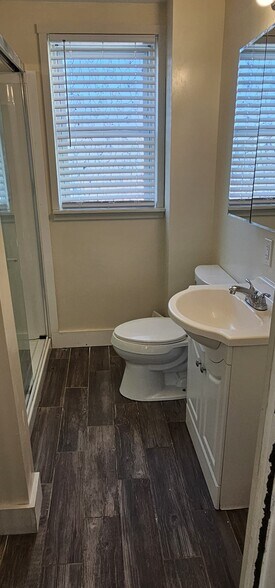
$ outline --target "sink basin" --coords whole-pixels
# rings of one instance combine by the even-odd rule
[[[183,327],[192,338],[209,347],[216,348],[222,343],[229,346],[264,345],[268,343],[271,318],[271,303],[266,311],[257,311],[246,304],[244,294],[238,293],[234,296],[230,294],[227,286],[191,286],[186,290],[178,293],[171,298],[168,306],[169,314],[174,321]]]

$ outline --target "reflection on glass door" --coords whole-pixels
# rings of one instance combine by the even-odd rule
[[[43,282],[41,271],[41,264],[34,196],[34,188],[28,141],[28,129],[27,125],[22,82],[22,77],[20,73],[4,73],[0,72],[0,213],[15,321],[24,387],[27,402],[31,392],[32,385],[41,355],[47,332]]]
[[[9,186],[7,170],[5,164],[4,151],[2,143],[2,131],[1,133],[0,154],[0,209],[3,235],[5,247],[7,266],[9,277],[13,307],[17,336],[22,375],[25,395],[27,396],[30,389],[33,376],[30,349],[30,345],[28,335],[26,313],[21,275],[19,256],[15,222],[15,218],[11,208],[8,185]],[[2,130],[1,112],[0,114],[0,129]]]

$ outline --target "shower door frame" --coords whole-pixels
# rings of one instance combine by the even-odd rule
[[[31,160],[35,199],[36,201],[37,222],[40,244],[40,254],[46,307],[48,334],[47,347],[45,344],[44,353],[45,357],[41,359],[41,369],[37,372],[36,382],[34,382],[35,391],[30,400],[27,410],[28,419],[30,430],[32,430],[38,404],[39,404],[48,356],[52,345],[52,335],[58,331],[58,320],[52,249],[49,221],[48,199],[46,188],[46,176],[43,150],[37,86],[37,74],[33,71],[24,71],[23,74],[25,102],[26,106],[25,110],[27,118],[27,127],[29,131],[29,149]]]
[[[36,224],[38,253],[45,311],[46,339],[36,372],[33,379],[30,397],[26,408],[29,428],[32,432],[36,412],[39,402],[50,350],[52,333],[56,332],[58,323],[52,252],[49,222],[48,202],[46,188],[46,177],[43,152],[37,88],[36,72],[26,72],[23,63],[0,35],[0,53],[9,67],[11,72],[22,74],[22,82],[21,86],[25,123],[28,154],[30,170],[30,178],[33,190],[34,212]]]

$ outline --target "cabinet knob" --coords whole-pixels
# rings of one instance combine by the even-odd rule
[[[202,364],[203,363],[199,360],[196,360],[195,364],[196,362],[196,367],[200,367]]]

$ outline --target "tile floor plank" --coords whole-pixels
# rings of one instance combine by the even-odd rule
[[[69,359],[70,355],[70,348],[54,348],[51,350],[50,357],[52,359]]]
[[[157,513],[163,559],[177,559],[189,557],[194,557],[200,555],[200,551],[196,535],[192,514],[189,509],[188,499],[185,492],[181,474],[172,448],[157,448],[146,450],[147,457],[154,501]]]
[[[170,423],[169,426],[172,438],[179,467],[183,473],[183,483],[186,495],[188,496],[190,508],[195,510],[206,509],[215,510],[205,481],[205,480],[197,457],[190,437],[185,423],[179,422],[181,423]]]
[[[248,509],[240,509],[238,510],[231,510],[227,511],[227,514],[240,548],[243,553],[245,539],[246,529],[247,523]]]
[[[138,403],[134,401],[123,403],[121,402],[115,405],[115,425],[130,425],[134,426],[139,429],[140,429],[139,413],[138,408]]]
[[[117,466],[118,476],[119,479],[134,478],[148,478],[148,471],[144,449],[141,437],[138,403],[133,401],[126,403],[120,403],[116,404],[115,411],[116,437]]]
[[[89,357],[89,347],[84,347],[82,348],[72,348],[69,361],[69,366],[66,387],[80,388],[81,387],[83,388],[88,387],[88,379]]]
[[[149,480],[124,480],[119,482],[119,494],[123,553],[125,580],[126,588],[139,588],[143,587],[158,588],[165,588],[164,570],[159,543],[154,511],[153,507]]]
[[[62,404],[68,368],[69,359],[51,359],[50,357],[48,364],[45,378],[42,391],[40,406],[43,407],[50,407],[61,406]]]
[[[145,448],[164,447],[168,447],[172,445],[172,441],[168,425],[160,402],[140,402],[138,405],[139,417],[142,437]]]
[[[197,533],[202,555],[206,566],[207,572],[211,587],[234,588],[238,588],[241,568],[241,553],[232,529],[225,511],[208,511],[193,511],[194,522]]]
[[[41,577],[42,566],[44,549],[49,515],[51,503],[52,489],[51,483],[46,485],[42,485],[42,492],[43,496],[40,522],[39,526],[39,530],[36,536],[34,545],[31,556],[30,563],[28,567],[28,571],[26,584],[26,588],[34,588],[39,585],[39,581]]]
[[[52,496],[45,547],[44,558],[43,564],[46,566],[58,564],[81,563],[83,556],[82,545],[83,523],[83,495],[82,491],[83,487],[83,453],[79,452],[72,453],[66,452],[58,455],[55,471]]]
[[[167,422],[185,422],[186,420],[186,400],[183,399],[181,400],[168,401],[162,402],[163,413],[164,412]]]
[[[88,425],[112,425],[114,422],[114,394],[113,390],[110,370],[100,370],[102,371],[90,372],[88,406]]]
[[[116,452],[115,445],[115,431],[114,426],[97,426],[88,428],[87,443],[87,449],[85,453],[85,469],[84,488],[85,510],[85,517],[92,518],[106,516],[112,517],[118,513],[117,494]]]
[[[8,536],[6,536],[2,535],[1,537],[0,535],[0,566],[2,561],[4,555],[7,544]]]
[[[47,525],[51,494],[51,485],[45,485],[43,488],[43,495],[41,515],[39,530],[37,534],[19,535],[9,536],[4,554],[0,572],[0,588],[35,588],[39,587],[42,568],[42,559]]]
[[[85,537],[84,541],[85,545],[84,558],[84,582],[85,588],[124,588],[124,575],[121,538],[120,520],[118,516],[110,518],[110,517],[86,519]]]
[[[34,465],[35,471],[40,471],[41,481],[44,484],[52,482],[55,463],[56,461],[56,454],[59,436],[62,414],[62,407],[52,407],[50,408],[39,408],[37,414],[31,440],[32,442],[32,446]]]
[[[28,570],[30,563],[30,555],[32,547],[29,539],[21,540],[19,547],[16,543],[13,537],[9,537],[4,557],[1,565],[0,584],[0,588],[9,588],[13,587],[20,588],[25,588],[27,580]]]
[[[88,392],[86,388],[65,388],[64,402],[64,406],[58,450],[60,452],[69,451],[69,452],[85,450],[86,444],[87,421],[88,405]]]
[[[88,348],[74,350],[58,349],[52,351],[33,434],[34,456],[44,480],[51,480],[54,467],[53,481],[43,486],[44,498],[39,534],[0,538],[0,588],[151,588],[237,588],[239,582],[242,546],[246,515],[245,511],[218,512],[214,510],[185,423],[185,401],[149,405],[124,398],[118,391],[123,374],[124,362],[111,347],[92,349],[90,367]],[[98,378],[100,393],[93,400],[92,425],[88,427],[88,379],[96,373]],[[60,440],[58,446],[58,437],[61,415],[64,415]],[[106,371],[112,373],[106,385]],[[167,423],[171,438],[167,436]],[[121,548],[123,553],[123,565],[121,559]]]
[[[214,584],[210,586],[204,564],[203,559],[198,557],[196,558],[189,558],[173,561],[167,561],[164,563],[167,582],[167,588],[214,588]]]
[[[101,371],[101,370],[105,371],[110,369],[110,348],[106,346],[107,347],[92,347],[91,349],[90,362],[90,371]]]
[[[132,425],[116,425],[115,430],[117,466],[118,479],[139,478],[148,478],[148,472],[144,448],[139,429]]]
[[[84,588],[83,577],[83,568],[82,564],[69,564],[67,565],[62,565],[50,566],[43,568],[42,578],[40,588]]]

